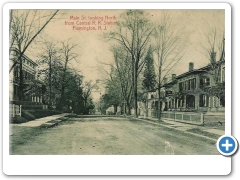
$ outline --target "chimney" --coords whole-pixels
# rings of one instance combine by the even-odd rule
[[[172,80],[173,82],[176,78],[176,74],[172,74]]]
[[[215,63],[216,61],[216,52],[211,52],[210,59],[211,63]]]
[[[194,68],[194,63],[193,62],[189,62],[189,71],[192,71]]]

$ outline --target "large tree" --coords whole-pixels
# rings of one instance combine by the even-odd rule
[[[137,92],[138,86],[138,76],[144,66],[145,60],[143,57],[144,56],[146,52],[146,48],[150,38],[152,31],[152,26],[149,21],[148,16],[144,11],[140,10],[127,10],[122,14],[120,19],[117,23],[117,30],[114,32],[109,33],[107,37],[109,39],[115,40],[115,41],[129,52],[131,57],[130,59],[132,71],[132,82],[134,98],[134,104],[135,114],[136,118],[138,116],[137,111],[137,106],[138,90]]]
[[[171,17],[167,14],[165,13],[159,21],[159,23],[156,27],[154,32],[155,42],[155,51],[157,59],[156,66],[157,64],[157,86],[159,99],[158,100],[158,113],[159,111],[158,117],[160,121],[161,117],[161,106],[160,108],[161,103],[160,102],[162,97],[161,93],[162,93],[161,89],[163,86],[163,79],[164,79],[170,74],[172,70],[182,58],[184,53],[184,47],[183,40],[180,33],[173,22]]]
[[[131,114],[131,108],[133,93],[133,80],[132,75],[133,77],[132,68],[132,64],[130,60],[128,60],[132,57],[130,56],[128,50],[127,52],[125,48],[115,46],[112,50],[114,57],[114,66],[112,66],[111,79],[112,83],[118,83],[120,87],[120,94],[121,94],[124,111],[124,115],[126,112],[127,109],[127,114]]]
[[[66,41],[61,42],[61,47],[60,52],[62,56],[63,68],[61,80],[61,91],[60,100],[58,104],[58,109],[60,109],[60,110],[64,107],[65,97],[65,90],[67,86],[68,81],[72,78],[71,77],[69,78],[67,77],[69,66],[68,68],[70,61],[71,61],[75,59],[76,61],[76,57],[79,55],[75,52],[74,53],[74,48],[78,45],[76,44],[72,44],[69,39]]]
[[[57,44],[52,41],[45,41],[43,44],[43,50],[44,51],[39,54],[38,67],[37,78],[42,79],[45,84],[47,85],[47,89],[48,89],[46,93],[47,99],[46,97],[47,102],[50,106],[56,104],[56,95],[60,89],[56,88],[61,84],[59,84],[59,80],[62,74],[61,72],[63,69],[60,59],[59,49],[57,48]]]

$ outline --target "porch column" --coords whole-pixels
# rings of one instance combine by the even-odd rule
[[[39,95],[37,98],[37,102],[39,102]]]
[[[42,96],[40,96],[40,103],[42,103]]]
[[[185,94],[184,99],[183,108],[186,108],[186,96]]]
[[[36,102],[36,96],[34,96],[34,102]]]
[[[183,107],[183,103],[181,99],[180,102],[180,107]]]
[[[204,95],[204,107],[208,106],[207,105],[207,97],[208,96]]]
[[[208,102],[208,107],[211,107],[211,97],[209,95]]]
[[[176,108],[178,108],[178,105],[179,99],[177,99]]]
[[[199,106],[199,94],[196,94],[195,97],[195,109],[198,110]]]
[[[176,104],[175,99],[174,97],[174,99],[173,102],[174,100],[173,107],[174,109],[176,106],[175,102]]]

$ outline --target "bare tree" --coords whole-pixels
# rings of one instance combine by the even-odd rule
[[[217,27],[217,26],[213,24],[214,25],[207,25],[206,32],[205,32],[203,37],[200,42],[201,47],[202,47],[200,52],[209,60],[210,64],[210,69],[206,72],[211,78],[211,86],[207,86],[203,85],[204,91],[209,95],[218,97],[221,101],[221,99],[225,99],[225,81],[221,79],[222,67],[223,64],[225,64],[225,34],[224,29],[223,31],[221,27]]]
[[[116,81],[116,76],[114,80],[114,77],[111,78],[112,81],[120,83],[121,90],[121,94],[123,99],[124,107],[124,115],[126,112],[126,106],[125,108],[126,104],[128,109],[128,114],[131,114],[131,105],[133,93],[132,71],[132,63],[128,60],[131,58],[128,51],[127,51],[121,47],[114,47],[112,50],[114,57],[115,66],[115,70],[117,73],[117,78],[120,80]]]
[[[40,25],[39,20],[44,17],[37,17],[38,11],[34,10],[15,10],[10,12],[10,44],[10,48],[9,53],[13,47],[17,49],[17,58],[12,60],[14,61],[10,68],[9,72],[10,74],[12,70],[18,63],[19,65],[20,76],[19,83],[19,92],[18,90],[19,101],[24,100],[24,84],[22,63],[23,59],[22,57],[30,45],[41,32],[54,17],[57,13],[59,10],[54,11],[53,13],[49,14],[45,22],[42,26]]]
[[[89,81],[85,82],[82,88],[83,92],[82,94],[84,105],[85,110],[87,110],[88,112],[87,103],[88,102],[90,95],[91,97],[91,94],[94,89],[98,89],[98,82],[99,82],[97,79],[95,83],[94,83],[91,81]]]
[[[62,54],[63,62],[63,68],[61,84],[61,91],[60,102],[58,108],[61,109],[62,109],[64,105],[64,101],[65,99],[64,97],[65,93],[65,89],[68,81],[66,77],[67,73],[68,67],[69,62],[74,59],[76,60],[76,58],[78,55],[78,54],[74,52],[74,48],[78,45],[76,44],[71,44],[69,38],[67,41],[63,42],[61,42],[62,46],[62,48],[60,50]]]
[[[184,53],[183,49],[181,48],[183,44],[182,43],[180,35],[172,21],[171,17],[166,14],[164,14],[154,32],[155,42],[155,52],[157,56],[157,86],[159,99],[158,100],[158,109],[159,113],[158,118],[160,121],[161,117],[161,106],[160,108],[161,102],[160,104],[161,98],[161,89],[163,86],[163,79],[168,76],[171,71],[182,58]]]
[[[13,46],[17,48],[19,51],[19,55],[18,59],[22,58],[22,56],[30,45],[34,40],[41,32],[54,17],[57,13],[60,10],[57,10],[49,15],[48,14],[49,18],[46,21],[42,26],[39,26],[38,20],[39,22],[41,18],[45,18],[47,16],[40,17],[40,18],[37,16],[38,12],[37,10],[31,11],[32,10],[22,11],[18,12],[18,10],[13,11],[12,9],[10,12],[10,43],[10,51]],[[9,74],[18,62],[20,64],[22,63],[19,61],[15,61],[11,67],[9,71]]]
[[[226,61],[225,60],[225,36],[224,31],[219,30],[216,26],[207,25],[208,29],[207,27],[206,34],[205,32],[203,38],[200,42],[201,48],[202,46],[202,51],[200,51],[209,61],[211,66],[211,70],[210,72],[213,77],[214,82],[217,83],[219,75],[220,75],[220,69],[218,68],[219,64],[217,63],[217,59],[222,62]]]
[[[117,31],[115,32],[111,32],[106,38],[114,40],[122,46],[129,52],[131,56],[132,78],[134,97],[134,104],[135,114],[136,118],[138,116],[137,111],[137,102],[138,94],[137,90],[138,80],[138,76],[144,65],[145,61],[143,57],[146,51],[146,47],[149,41],[151,33],[152,33],[152,27],[148,19],[148,16],[144,11],[140,10],[128,10],[122,14],[121,17],[121,21],[118,21],[117,26]]]
[[[45,82],[48,86],[48,104],[53,105],[52,98],[53,94],[54,96],[53,89],[56,89],[52,86],[56,85],[56,83],[54,83],[55,76],[57,76],[58,72],[55,71],[60,70],[62,70],[61,65],[62,67],[60,59],[59,51],[56,45],[58,44],[51,41],[44,41],[43,44],[43,52],[41,52],[39,56],[40,60],[38,62],[39,66],[37,76],[39,77],[37,78],[42,77],[45,81]]]

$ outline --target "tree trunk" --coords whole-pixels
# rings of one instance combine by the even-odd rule
[[[51,95],[52,91],[52,80],[51,82],[52,78],[52,60],[50,55],[50,59],[48,60],[50,60],[49,65],[49,103],[51,107],[52,105],[52,93]]]
[[[158,120],[161,120],[161,104],[160,100],[161,94],[160,95],[161,91],[160,87],[161,89],[161,85],[159,82],[158,93],[159,96],[158,101],[158,108],[157,113],[158,111],[157,115],[158,113]]]
[[[134,108],[135,110],[134,111],[136,119],[138,116],[138,110],[137,112],[138,109],[137,102],[138,98],[137,100],[138,95],[137,90],[137,70],[138,72],[137,66],[135,66],[134,77]]]
[[[128,111],[127,114],[130,115],[131,115],[131,107],[129,102],[127,102],[127,107]]]
[[[148,98],[146,98],[145,107],[146,119],[148,116]]]
[[[24,86],[23,78],[23,74],[22,59],[22,55],[20,54],[18,58],[18,62],[20,63],[19,66],[20,75],[19,80],[19,85],[18,94],[20,105],[22,100],[23,102],[24,100],[24,92],[23,87],[24,89],[23,85]]]
[[[68,58],[66,58],[64,68],[62,82],[61,94],[60,101],[60,106],[59,107],[61,111],[62,109],[64,104],[64,100],[65,88],[66,84],[65,83],[66,69],[67,71]]]
[[[117,105],[114,105],[114,113],[116,116],[117,112]]]

